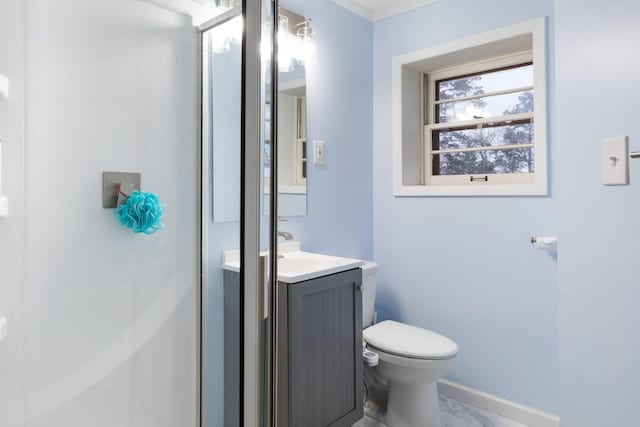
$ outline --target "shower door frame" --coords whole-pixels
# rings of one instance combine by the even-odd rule
[[[276,426],[275,393],[277,346],[273,345],[277,328],[275,312],[277,305],[276,287],[271,282],[277,275],[277,239],[277,173],[271,173],[269,197],[269,261],[267,266],[260,254],[261,203],[263,196],[261,177],[262,148],[261,129],[263,117],[261,111],[264,101],[262,97],[262,60],[261,56],[262,0],[241,0],[241,7],[230,10],[198,26],[200,67],[199,95],[200,99],[200,130],[204,124],[202,90],[204,77],[202,56],[205,33],[239,15],[243,18],[242,59],[241,166],[240,253],[241,262],[240,273],[240,352],[242,359],[240,371],[240,427]],[[267,0],[272,7],[270,72],[271,78],[271,128],[270,132],[271,152],[271,170],[277,170],[277,46],[276,39],[278,0]],[[208,173],[204,168],[203,150],[204,138],[201,130],[200,139],[201,223],[200,240],[201,263],[200,294],[206,281],[206,229],[209,220],[204,203],[206,199],[204,180]],[[202,399],[204,395],[203,384],[203,321],[202,298],[198,300],[199,315],[198,406],[197,424],[202,427],[205,420]],[[265,302],[264,297],[268,303],[268,313],[266,319],[266,335],[261,341],[260,330],[263,320],[261,314]],[[265,279],[265,267],[269,273]],[[261,345],[266,347],[262,352]]]

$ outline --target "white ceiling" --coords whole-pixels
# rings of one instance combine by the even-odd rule
[[[358,14],[372,21],[376,21],[431,3],[437,0],[333,0],[338,4],[353,12]]]

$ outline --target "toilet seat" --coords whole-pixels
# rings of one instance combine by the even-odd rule
[[[403,357],[417,359],[438,360],[454,358],[458,352],[458,347],[455,342],[446,337],[431,331],[417,327],[393,321],[387,320],[372,326],[363,330],[363,337],[370,348],[375,349],[391,354]]]

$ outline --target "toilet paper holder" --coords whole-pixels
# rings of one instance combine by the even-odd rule
[[[551,250],[557,247],[558,237],[530,237],[530,243],[540,249]]]

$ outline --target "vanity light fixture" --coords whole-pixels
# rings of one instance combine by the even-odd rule
[[[278,63],[280,72],[292,72],[295,68],[295,63],[304,66],[317,63],[317,50],[314,39],[316,34],[313,30],[311,20],[281,8],[278,17],[277,39],[278,45]],[[211,48],[214,54],[222,54],[228,52],[233,45],[241,45],[244,24],[241,16],[238,16],[214,28],[210,32]],[[265,57],[270,57],[271,49],[269,40],[263,40],[260,53]]]
[[[314,39],[315,34],[312,29],[311,20],[300,17],[300,21],[295,25],[296,29],[295,33],[292,32],[290,24],[290,18],[283,14],[279,14],[278,37],[278,59],[280,72],[288,72],[294,70],[294,62],[302,66],[315,64],[317,60],[317,51]]]

